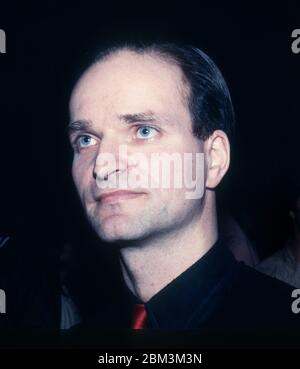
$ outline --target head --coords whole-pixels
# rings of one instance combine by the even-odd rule
[[[181,229],[214,213],[215,199],[214,191],[224,176],[229,166],[230,154],[228,135],[231,134],[234,117],[229,91],[219,70],[206,54],[196,48],[171,44],[153,44],[148,46],[124,45],[103,50],[81,76],[74,87],[70,101],[70,139],[74,152],[72,172],[75,184],[86,213],[95,230],[102,239],[109,242],[136,241]],[[116,178],[148,178],[136,186],[125,193],[113,196],[104,196],[115,191]],[[188,168],[193,176],[193,184],[201,191],[195,196],[187,196],[188,188],[184,168]],[[163,167],[167,159],[170,164],[168,174],[169,186],[163,185]],[[163,165],[153,164],[154,153]],[[116,160],[101,160],[111,154]],[[185,162],[184,156],[187,152],[192,160]],[[120,151],[120,146],[126,149],[126,153]],[[174,155],[172,160],[164,154]],[[182,186],[175,185],[181,179]],[[142,159],[132,160],[127,157]]]

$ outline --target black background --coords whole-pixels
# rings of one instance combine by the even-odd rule
[[[211,2],[182,2],[170,4],[150,2],[129,3],[99,2],[61,3],[56,1],[35,3],[4,4],[3,0],[0,4],[0,28],[5,29],[7,40],[7,54],[0,54],[0,104],[1,160],[0,227],[3,234],[34,234],[41,242],[39,247],[47,247],[55,254],[64,242],[87,245],[94,237],[85,220],[73,186],[70,171],[72,154],[65,133],[68,116],[67,107],[70,88],[80,60],[84,60],[86,53],[91,46],[119,36],[126,38],[132,37],[166,39],[183,41],[201,48],[215,61],[222,71],[231,91],[237,119],[236,138],[233,144],[232,164],[219,196],[219,207],[226,206],[241,223],[263,258],[283,245],[288,229],[288,199],[290,193],[299,181],[299,132],[300,54],[292,54],[291,47],[293,30],[300,27],[300,6],[293,3],[283,2],[279,5],[218,5]]]

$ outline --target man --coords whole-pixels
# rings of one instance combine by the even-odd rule
[[[149,45],[121,45],[103,50],[78,80],[71,95],[69,134],[74,153],[73,164],[73,178],[86,214],[98,236],[111,248],[118,248],[124,284],[123,307],[110,305],[100,319],[100,325],[107,327],[149,328],[185,330],[194,329],[242,334],[272,330],[279,332],[291,329],[297,318],[291,311],[291,291],[286,285],[261,274],[236,261],[218,237],[215,190],[228,170],[230,159],[229,137],[233,129],[234,115],[229,91],[219,70],[208,56],[196,48],[171,44],[153,44]],[[185,154],[190,154],[190,158],[200,157],[203,161],[191,160],[185,168],[196,175],[193,194],[189,182],[180,187],[173,184],[185,176],[184,169],[169,172],[170,184],[166,189],[150,169],[152,154],[156,154],[164,164],[165,154],[175,154],[183,163]],[[139,185],[129,186],[129,179],[140,177],[151,179]],[[143,153],[143,161],[131,159]],[[167,173],[158,170],[162,177]]]
[[[300,288],[300,193],[298,189],[292,196],[290,207],[289,216],[292,223],[292,233],[290,237],[286,242],[285,247],[279,250],[258,265],[257,269],[266,274],[278,279],[295,287]]]

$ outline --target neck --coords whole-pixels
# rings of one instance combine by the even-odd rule
[[[181,229],[177,229],[154,240],[143,241],[132,247],[126,247],[121,250],[121,266],[124,279],[129,289],[145,303],[174,279],[180,275],[206,253],[213,245],[217,239],[217,225],[215,205],[213,200],[213,206],[209,208],[205,205],[201,216],[197,217],[190,223]]]

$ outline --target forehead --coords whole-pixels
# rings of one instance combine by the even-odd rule
[[[158,113],[171,112],[178,114],[187,113],[187,106],[186,99],[187,89],[183,74],[178,66],[159,57],[154,55],[145,54],[141,55],[131,51],[125,50],[112,55],[107,59],[95,64],[87,70],[77,83],[72,93],[70,104],[70,110],[71,114],[81,115],[92,114],[104,114],[114,112],[121,114],[132,113],[132,110],[137,111],[153,110]]]

